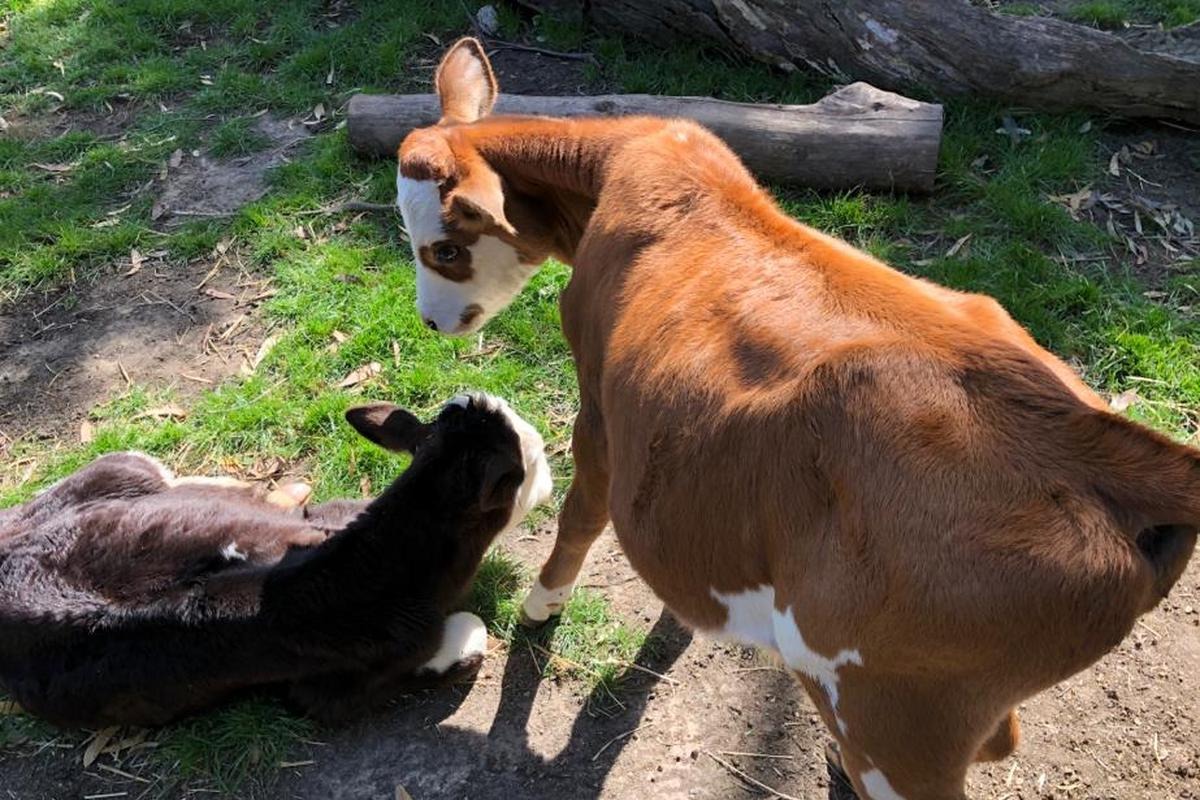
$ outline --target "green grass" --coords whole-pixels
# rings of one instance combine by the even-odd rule
[[[1185,25],[1200,19],[1200,0],[1089,0],[1072,6],[1066,14],[1069,19],[1107,29],[1121,28],[1127,23],[1160,23],[1167,28]]]
[[[308,721],[291,716],[274,703],[252,699],[176,725],[155,735],[162,742],[153,752],[152,762],[157,769],[166,771],[175,787],[187,785],[192,789],[215,791],[220,796],[235,796],[256,782],[261,783],[287,759],[287,754],[299,740],[314,735],[314,726]]]
[[[459,4],[360,2],[333,20],[317,0],[254,4],[231,0],[11,0],[2,14],[11,30],[0,54],[0,111],[10,123],[26,121],[25,133],[0,139],[0,302],[91,275],[126,258],[131,247],[168,251],[167,270],[211,255],[223,240],[253,269],[274,279],[275,295],[264,314],[280,340],[252,376],[230,380],[188,400],[135,384],[95,410],[96,437],[87,446],[28,438],[11,445],[0,473],[0,507],[18,502],[105,451],[134,448],[154,453],[181,472],[236,472],[268,458],[282,458],[316,483],[318,499],[358,494],[363,481],[376,490],[394,478],[406,462],[360,439],[341,419],[346,406],[369,399],[390,399],[426,416],[463,387],[503,394],[546,435],[560,496],[572,469],[564,452],[577,399],[573,367],[559,328],[557,296],[569,276],[566,266],[551,263],[478,340],[451,340],[428,333],[416,317],[410,252],[393,214],[345,218],[304,213],[353,197],[387,203],[394,191],[394,165],[356,159],[338,127],[346,100],[355,90],[427,90],[427,60],[438,50],[423,34],[447,41],[465,29]],[[1016,123],[1032,132],[1016,142],[995,132],[1007,110],[976,103],[949,104],[936,194],[928,199],[780,190],[781,203],[795,217],[845,238],[911,273],[997,297],[1045,345],[1076,364],[1096,388],[1115,393],[1136,386],[1143,399],[1129,413],[1182,438],[1197,435],[1200,400],[1200,265],[1177,269],[1152,300],[1115,241],[1047,199],[1099,180],[1106,166],[1099,119],[1084,133],[1083,116],[1024,115]],[[532,650],[548,676],[619,697],[619,679],[646,635],[621,621],[597,594],[578,593],[556,625],[530,634],[517,625],[518,606],[531,568],[495,551],[485,561],[469,604],[513,650]],[[603,78],[620,89],[779,102],[808,102],[828,89],[826,82],[801,73],[784,75],[690,48],[637,47],[542,18],[531,23],[503,9],[505,36],[531,32],[552,48],[593,50],[604,65]],[[328,125],[272,176],[269,194],[228,219],[196,221],[162,232],[150,218],[155,190],[140,191],[177,149],[203,149],[221,159],[251,155],[263,146],[252,119],[263,108],[279,118],[307,115],[319,102],[331,116]],[[263,779],[306,727],[268,704],[241,705],[165,730],[155,764],[188,785],[233,789]],[[23,715],[0,716],[0,750],[49,734]],[[1114,4],[1173,23],[1197,13],[1194,0],[1158,3]],[[190,413],[183,421],[134,420],[138,412],[165,402],[185,402]],[[370,360],[382,363],[382,372],[358,390],[337,388],[344,375]],[[37,123],[59,106],[84,126],[64,135]],[[103,126],[110,105],[131,112],[128,126],[112,132]],[[293,232],[303,223],[314,235],[301,239]],[[334,330],[348,337],[332,350]],[[1114,253],[1108,260],[1072,260]]]
[[[586,589],[577,590],[564,607],[561,615],[537,630],[524,628],[519,622],[520,605],[531,582],[528,568],[498,549],[492,549],[482,564],[467,607],[483,619],[492,635],[506,642],[511,650],[530,652],[541,666],[543,677],[578,681],[591,692],[592,697],[616,700],[620,682],[628,674],[632,661],[647,641],[647,631],[627,624],[614,614],[602,596]]]

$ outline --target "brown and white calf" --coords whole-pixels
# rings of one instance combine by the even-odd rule
[[[580,409],[573,435],[574,478],[561,513],[557,541],[523,610],[531,620],[544,620],[565,602],[591,544],[609,520],[632,565],[679,618],[698,629],[774,651],[795,671],[839,744],[845,769],[863,799],[961,798],[968,764],[1010,754],[1018,737],[1015,705],[1097,660],[1167,593],[1187,565],[1200,523],[1200,454],[1109,412],[1101,398],[986,297],[955,292],[909,276],[786,216],[717,137],[687,121],[644,118],[574,120],[488,116],[498,88],[478,42],[463,39],[447,53],[435,76],[444,116],[436,126],[413,131],[399,149],[398,201],[417,256],[418,309],[430,327],[450,335],[474,331],[511,301],[545,258],[555,256],[574,268],[561,300],[562,323],[579,371]]]

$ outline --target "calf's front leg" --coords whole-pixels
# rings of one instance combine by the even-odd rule
[[[606,442],[601,418],[598,412],[585,406],[575,421],[572,443],[572,453],[575,467],[574,476],[559,516],[558,530],[553,550],[541,570],[537,581],[522,605],[521,621],[528,626],[540,625],[561,612],[571,593],[588,551],[609,521],[608,498],[610,473],[607,462]]]
[[[434,655],[415,670],[401,659],[396,665],[386,665],[374,670],[357,670],[322,674],[291,683],[288,687],[288,699],[305,714],[326,724],[341,724],[368,713],[402,694],[466,681],[476,674],[482,665],[487,649],[487,629],[480,618],[470,612],[458,612],[445,617],[439,647]]]

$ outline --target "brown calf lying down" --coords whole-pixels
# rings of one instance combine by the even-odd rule
[[[444,119],[407,137],[399,151],[398,199],[418,261],[418,306],[429,327],[450,334],[473,332],[511,301],[545,258],[553,255],[574,267],[561,301],[563,328],[576,360],[581,406],[572,439],[576,473],[561,513],[557,543],[523,609],[535,622],[561,610],[591,544],[609,519],[633,567],[681,619],[701,630],[775,651],[796,672],[840,747],[846,773],[864,799],[960,798],[970,762],[1007,756],[1017,741],[1016,704],[1097,660],[1167,593],[1185,568],[1200,524],[1200,454],[1109,412],[1103,401],[988,298],[949,290],[909,276],[785,216],[721,141],[691,122],[644,118],[572,120],[488,116],[498,88],[478,43],[465,39],[448,52],[435,77]]]
[[[301,510],[287,493],[267,498],[235,480],[176,478],[155,459],[135,452],[103,456],[26,504],[0,512],[0,685],[27,710],[62,726],[158,725],[251,688],[279,687],[303,710],[322,719],[342,719],[410,689],[458,679],[474,672],[482,662],[487,637],[481,620],[467,612],[453,613],[493,539],[550,496],[550,478],[539,434],[498,399],[478,395],[457,397],[428,425],[388,403],[351,409],[347,418],[365,436],[389,449],[414,452],[412,464],[377,500],[336,501]]]

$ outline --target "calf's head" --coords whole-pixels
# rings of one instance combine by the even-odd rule
[[[446,334],[463,335],[475,331],[511,302],[549,255],[543,220],[531,204],[516,195],[460,130],[490,113],[499,90],[490,64],[478,40],[467,38],[456,43],[445,55],[434,77],[443,115],[437,125],[412,131],[399,146],[396,200],[411,240],[416,268],[418,310],[427,327]]]
[[[498,525],[488,526],[495,533],[516,526],[536,505],[549,501],[553,489],[542,438],[535,428],[515,413],[504,400],[484,393],[458,395],[447,403],[433,422],[423,423],[409,412],[389,403],[379,403],[352,408],[346,412],[347,419],[363,436],[389,450],[413,453],[413,469],[427,470],[451,492],[477,489],[477,496],[470,498],[481,513],[499,521]]]

